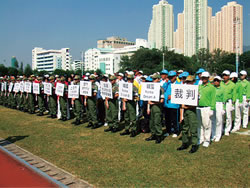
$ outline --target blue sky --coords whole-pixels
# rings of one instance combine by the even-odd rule
[[[5,62],[6,65],[10,65],[10,60],[12,56],[16,56],[19,62],[31,63],[31,52],[34,47],[42,47],[46,49],[60,49],[66,47],[70,47],[73,59],[80,59],[82,50],[95,47],[97,39],[103,39],[109,36],[118,36],[125,37],[133,42],[136,38],[143,38],[147,39],[148,28],[152,17],[152,6],[160,0],[0,0],[0,64]],[[237,2],[244,6],[244,45],[250,45],[250,0],[238,0]],[[184,0],[168,0],[168,2],[174,6],[175,23],[176,28],[176,18],[177,14],[183,11]],[[208,0],[208,4],[213,8],[213,14],[220,10],[221,7],[229,2],[229,0]]]

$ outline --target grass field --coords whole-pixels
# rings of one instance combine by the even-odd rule
[[[76,127],[70,124],[73,121],[63,122],[43,117],[39,117],[14,110],[0,107],[0,137],[10,139],[11,136],[19,136],[15,144],[68,171],[80,178],[85,180],[97,187],[249,187],[250,183],[249,179],[250,175],[250,151],[250,136],[245,136],[232,134],[228,137],[223,137],[221,142],[212,144],[209,148],[200,147],[197,153],[191,155],[186,151],[175,151],[181,145],[181,141],[173,137],[166,138],[162,144],[157,145],[153,142],[147,142],[143,140],[150,134],[141,134],[134,138],[126,136],[122,137],[117,133],[104,133],[104,127],[94,130],[88,129],[83,125]]]

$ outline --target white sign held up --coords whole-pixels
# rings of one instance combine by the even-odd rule
[[[130,100],[133,100],[133,85],[132,83],[124,82],[119,82],[119,97],[122,98]]]
[[[32,85],[31,84],[33,83],[29,82],[25,82],[25,92],[29,93],[33,92],[30,90],[32,89]]]
[[[4,91],[5,89],[5,82],[1,83],[1,91]]]
[[[64,94],[64,84],[60,83],[57,83],[56,87],[55,94],[59,96],[63,96]]]
[[[150,101],[159,102],[160,96],[160,83],[148,83],[142,82],[141,95],[141,100],[148,101]]]
[[[21,82],[20,85],[20,92],[24,92],[24,82]]]
[[[77,98],[75,99],[79,98],[79,85],[69,85],[68,92],[68,98]]]
[[[197,106],[198,104],[198,86],[196,85],[190,85],[176,84],[172,84],[171,87],[171,102],[177,104],[181,104],[193,106]]]
[[[44,94],[48,95],[52,95],[52,87],[51,83],[44,83]]]
[[[40,87],[39,83],[33,83],[33,93],[36,94],[40,94]]]
[[[20,90],[20,83],[15,83],[13,91],[15,92],[19,92]]]
[[[91,97],[92,95],[92,82],[88,81],[80,81],[80,95],[83,95]]]
[[[11,82],[8,89],[10,93],[12,91],[13,87],[13,83]]]
[[[105,82],[101,81],[100,83],[101,87],[101,95],[103,98],[107,98],[105,97],[112,99],[113,99],[112,84],[109,82]]]

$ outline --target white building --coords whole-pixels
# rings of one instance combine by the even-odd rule
[[[191,56],[197,53],[199,49],[204,48],[208,48],[208,11],[207,0],[184,0],[184,55]]]
[[[38,69],[36,70],[40,71],[45,70],[45,71],[52,72],[56,69],[70,70],[70,66],[72,58],[72,56],[70,56],[69,49],[70,48],[63,48],[60,50],[44,50],[46,49],[35,47],[32,51],[32,70]]]
[[[108,54],[101,54],[99,57],[99,63],[101,71],[105,74],[114,74],[114,73],[119,71],[120,67],[120,65],[121,55],[119,54],[115,54],[112,53]]]
[[[72,60],[71,66],[71,70],[75,71],[78,70],[82,70],[82,66],[85,64],[81,61],[79,60],[74,60],[73,62]]]
[[[170,4],[165,0],[160,0],[159,4],[153,6],[153,15],[150,26],[148,34],[148,40],[152,48],[154,48],[161,49],[166,47],[171,48],[173,48],[173,43],[174,23],[173,6]]]

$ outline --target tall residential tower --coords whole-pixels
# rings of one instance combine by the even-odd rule
[[[195,54],[202,48],[207,48],[208,46],[208,18],[207,20],[208,11],[207,0],[184,0],[184,55],[191,56]]]
[[[165,0],[160,0],[159,4],[153,6],[153,15],[150,26],[148,34],[148,40],[151,46],[151,48],[155,48],[160,49],[167,47],[169,48],[173,48],[173,41],[174,21],[173,10],[173,6],[170,4]]]

